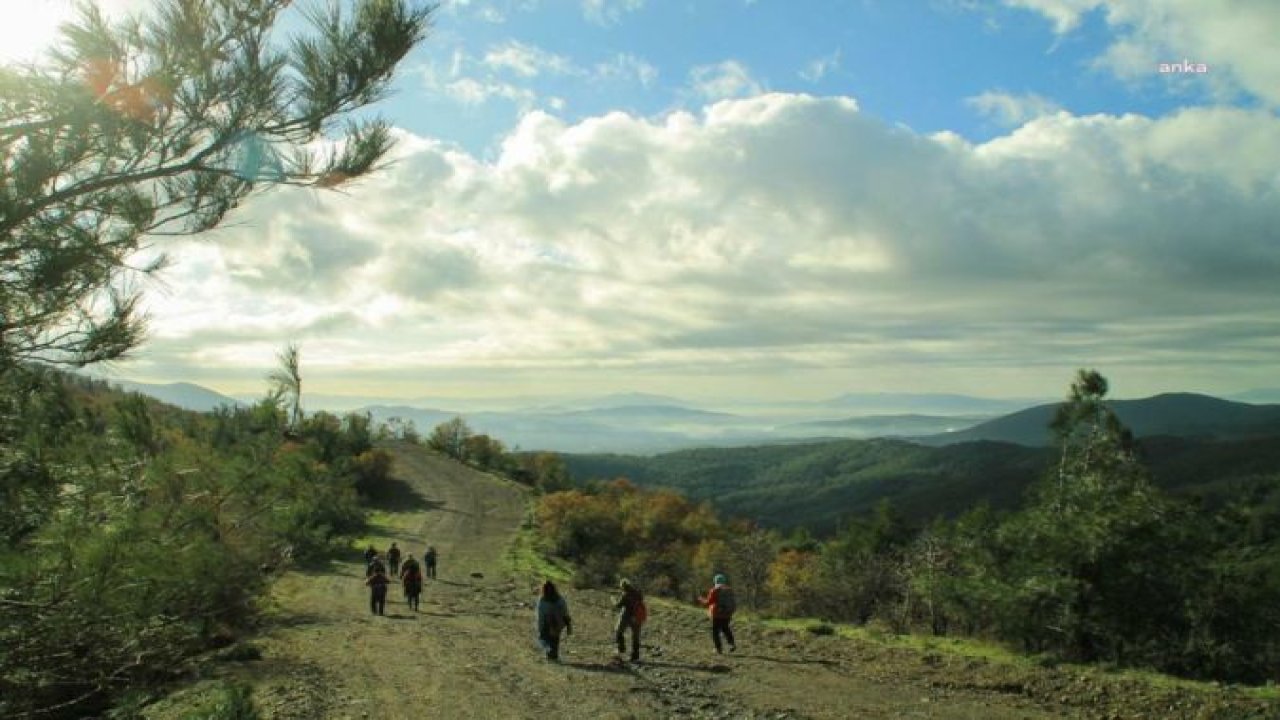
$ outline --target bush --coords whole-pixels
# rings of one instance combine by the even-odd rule
[[[211,707],[193,716],[197,720],[259,720],[260,715],[252,699],[251,687],[242,683],[225,683],[220,689]]]
[[[225,645],[250,626],[271,572],[295,557],[319,557],[363,525],[352,469],[358,461],[339,452],[328,464],[320,458],[336,451],[311,442],[285,441],[279,431],[264,431],[265,407],[224,409],[210,416],[156,411],[154,403],[83,388],[52,375],[15,393],[13,376],[3,379],[0,420],[0,474],[23,479],[7,487],[0,519],[6,542],[0,546],[0,672],[0,716],[15,716],[55,708],[48,717],[80,717],[100,714],[118,698],[188,671],[190,659],[209,648]],[[7,417],[42,417],[43,423],[4,424]],[[226,712],[242,713],[243,703],[231,698]],[[383,461],[366,458],[374,469]]]

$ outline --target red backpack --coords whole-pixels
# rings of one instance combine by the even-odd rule
[[[648,615],[647,608],[642,595],[639,590],[632,588],[633,595],[630,604],[630,615],[637,624],[644,624],[647,620]]]

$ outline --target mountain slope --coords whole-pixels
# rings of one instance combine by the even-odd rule
[[[1280,433],[1280,405],[1253,405],[1190,393],[1170,393],[1139,400],[1117,400],[1110,403],[1120,420],[1138,437],[1161,436],[1236,438]],[[916,439],[923,443],[937,445],[952,444],[982,440],[1015,443],[1028,446],[1045,446],[1053,443],[1049,426],[1057,409],[1057,404],[1037,406],[980,424],[966,430]]]
[[[117,387],[126,392],[136,392],[184,409],[201,412],[208,412],[220,406],[232,406],[241,405],[240,401],[196,384],[184,382],[164,384],[154,384],[129,381],[105,379],[109,384]]]
[[[1026,484],[1041,475],[1049,457],[1044,450],[999,443],[974,443],[945,448],[932,448],[900,440],[877,439],[681,451],[649,457],[617,455],[564,455],[570,474],[578,480],[626,477],[642,485],[671,487],[696,499],[709,500],[727,514],[754,519],[771,527],[805,526],[817,532],[831,531],[847,516],[868,512],[879,500],[888,499],[911,520],[924,521],[936,515],[955,515],[984,500],[998,507],[1012,507],[1019,502]]]
[[[696,499],[711,501],[722,512],[782,528],[804,526],[820,533],[834,530],[844,518],[870,512],[879,501],[888,500],[909,520],[922,524],[938,516],[955,516],[983,502],[997,508],[1014,508],[1023,502],[1027,488],[1045,475],[1055,459],[1054,449],[988,441],[980,441],[932,447],[901,440],[874,439],[683,451],[647,457],[622,455],[565,455],[566,466],[576,481],[625,477],[643,486],[673,488]],[[1156,484],[1170,491],[1200,495],[1215,503],[1237,497],[1248,481],[1280,474],[1280,435],[1231,439],[1156,436],[1139,440],[1139,451]]]

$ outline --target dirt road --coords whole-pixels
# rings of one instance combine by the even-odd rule
[[[427,582],[420,613],[407,609],[397,585],[391,588],[386,616],[371,616],[359,556],[324,573],[290,573],[276,586],[276,622],[258,643],[264,659],[244,665],[254,685],[254,698],[266,717],[283,718],[773,718],[970,718],[1133,717],[1110,711],[1106,703],[1082,702],[1070,685],[1034,691],[977,661],[961,661],[738,622],[738,653],[718,657],[712,649],[705,618],[697,608],[653,602],[640,665],[619,662],[611,643],[609,597],[602,592],[565,590],[576,625],[558,664],[543,660],[535,645],[532,623],[535,577],[513,577],[502,560],[525,513],[529,496],[517,485],[470,469],[413,446],[397,447],[393,475],[403,483],[401,495],[376,529],[375,543],[384,548],[392,540],[419,557],[428,542],[440,551],[439,580]]]

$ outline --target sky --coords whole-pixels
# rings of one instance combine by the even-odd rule
[[[153,333],[133,359],[110,368],[119,377],[151,382],[191,381],[230,394],[257,393],[285,342],[300,344],[305,385],[316,392],[397,398],[537,396],[645,391],[704,401],[814,399],[850,392],[953,392],[995,397],[1061,397],[1078,367],[1098,368],[1120,398],[1184,390],[1226,395],[1280,382],[1280,1],[1250,0],[455,0],[438,8],[430,37],[402,65],[395,92],[378,110],[398,128],[394,164],[342,191],[276,190],[257,196],[206,237],[163,242],[175,264],[145,286]],[[0,44],[12,58],[46,41],[67,0],[5,0]],[[152,0],[101,0],[110,10],[145,9]]]

